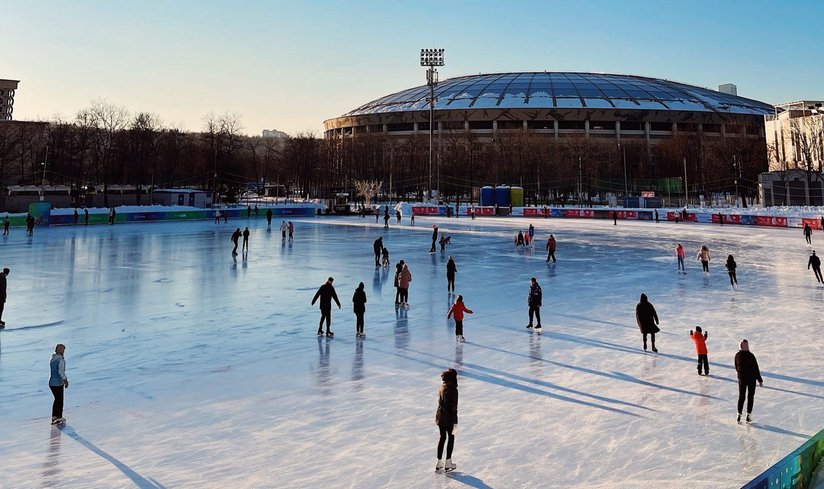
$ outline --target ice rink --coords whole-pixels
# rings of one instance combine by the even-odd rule
[[[19,228],[0,240],[0,267],[11,267],[0,351],[0,488],[121,488],[461,488],[631,488],[650,484],[670,488],[736,488],[749,481],[824,427],[821,315],[824,291],[806,268],[809,251],[800,230],[690,224],[562,219],[418,219],[386,230],[371,217],[297,219],[294,243],[282,241],[276,220],[269,232],[265,219],[214,224],[208,221],[37,229],[31,239]],[[438,433],[434,420],[441,370],[458,369],[460,422],[453,457],[458,469],[447,475],[434,473]],[[733,359],[742,338],[747,338],[761,368],[765,388],[757,390],[751,426],[735,423],[737,388]],[[67,346],[66,427],[50,427],[49,359],[57,342]],[[448,254],[457,261],[457,291],[474,314],[464,319],[466,344],[455,342],[444,273]],[[662,319],[657,354],[643,352],[633,309],[644,291]],[[318,309],[309,302],[327,276],[332,276],[343,309],[333,308],[333,339],[317,338]],[[543,287],[543,336],[528,332],[526,299],[531,275]],[[394,308],[393,264],[404,258],[412,274],[408,310]],[[351,296],[359,281],[367,284],[366,340],[355,340]],[[698,324],[708,331],[710,377],[697,376],[694,345],[687,332]],[[232,259],[229,237],[236,226],[251,229],[249,254]],[[513,247],[513,235],[533,222],[539,243],[534,250]],[[380,235],[390,252],[391,269],[375,269],[371,242]],[[428,254],[433,222],[453,238],[445,253]],[[723,264],[729,253],[738,261],[739,290],[732,291]],[[557,263],[546,264],[543,246],[550,232],[558,238]],[[687,274],[677,274],[673,249],[679,241],[687,250]],[[712,251],[709,275],[704,275],[695,256],[702,243]],[[815,232],[812,242],[824,251],[824,232]]]

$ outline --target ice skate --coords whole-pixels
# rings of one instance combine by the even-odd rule
[[[533,327],[533,325],[531,324],[529,324],[527,325],[526,326],[527,329],[532,329]]]
[[[444,467],[445,471],[445,472],[449,472],[455,469],[456,469],[456,464],[455,464],[450,460],[452,459],[446,459]]]
[[[54,425],[60,425],[65,423],[66,421],[66,419],[61,417],[60,418],[56,418],[52,420],[51,424]]]
[[[464,336],[462,334],[460,337],[460,342],[465,342],[466,340]]]
[[[319,336],[323,336],[323,332],[322,330],[318,330],[317,335]]]
[[[657,353],[658,351],[658,349],[657,348],[653,346],[652,349],[653,352]]]
[[[327,331],[326,333],[326,337],[330,338],[334,337],[334,333],[330,331]]]
[[[752,422],[752,419],[750,414],[749,412],[746,416],[746,423],[748,423],[748,424]]]
[[[741,416],[740,412],[737,416],[737,423],[740,423],[741,421]]]
[[[438,472],[444,469],[444,463],[443,461],[439,459],[436,464],[435,471]]]
[[[539,325],[538,327],[534,328],[535,333],[536,333],[540,335],[542,333],[542,329]]]

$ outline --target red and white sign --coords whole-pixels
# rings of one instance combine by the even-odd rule
[[[412,213],[416,215],[436,215],[440,212],[438,206],[412,206]]]
[[[783,227],[787,227],[787,217],[760,216],[756,216],[756,224],[760,226]]]
[[[651,198],[655,197],[655,192],[653,191],[642,191],[641,193],[641,197],[647,198]]]

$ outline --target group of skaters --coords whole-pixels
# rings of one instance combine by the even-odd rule
[[[244,252],[248,252],[248,248],[249,238],[251,233],[247,225],[242,232],[238,226],[231,236],[231,240],[233,244],[232,256],[237,256],[238,254],[237,250],[239,245],[240,238],[243,237],[241,250]],[[284,220],[281,224],[280,228],[283,241],[287,239],[287,232],[288,234],[288,240],[293,242],[294,232],[294,225],[292,221],[288,221],[288,223]],[[271,216],[267,214],[267,219],[271,226]]]

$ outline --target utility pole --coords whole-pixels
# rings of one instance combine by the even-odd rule
[[[427,84],[430,90],[429,105],[429,185],[428,190],[430,201],[432,198],[432,170],[434,137],[434,105],[435,101],[434,90],[438,82],[438,75],[435,66],[444,66],[444,49],[420,49],[420,66],[428,66],[427,73]]]
[[[687,206],[689,201],[688,193],[688,189],[687,170],[686,157],[683,158],[684,174],[684,178],[685,186],[684,184],[685,198],[685,207]]]

